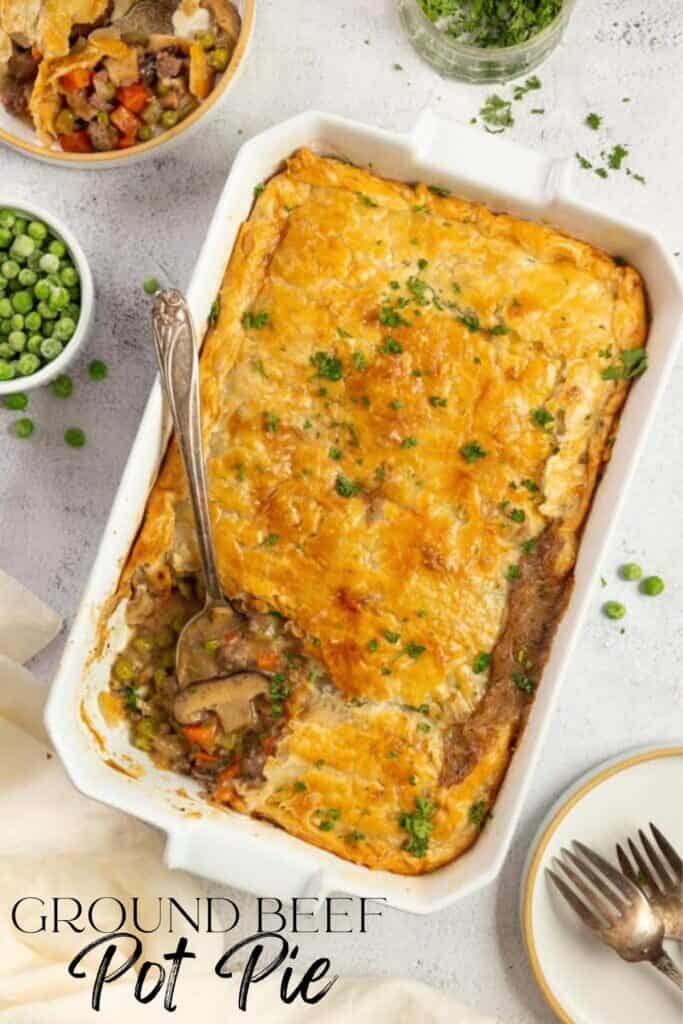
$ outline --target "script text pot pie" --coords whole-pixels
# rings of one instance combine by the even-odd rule
[[[133,740],[159,764],[202,779],[208,799],[269,820],[307,841],[361,864],[404,874],[427,872],[455,858],[476,840],[486,820],[539,684],[555,629],[568,598],[580,535],[630,383],[646,366],[647,313],[643,286],[637,271],[562,233],[448,196],[443,189],[389,182],[356,167],[302,150],[259,193],[251,216],[239,232],[200,359],[203,421],[213,522],[223,589],[247,614],[233,632],[205,638],[196,649],[200,674],[210,676],[246,668],[263,672],[269,684],[252,702],[252,722],[235,733],[221,717],[220,699],[197,701],[179,719],[173,648],[181,626],[200,604],[202,588],[193,520],[178,450],[172,442],[121,581],[119,596],[127,598],[131,641],[113,664],[109,703],[129,718]]]

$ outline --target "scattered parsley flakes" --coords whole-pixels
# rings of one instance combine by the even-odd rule
[[[577,160],[579,164],[582,169],[592,169],[593,166],[591,162],[580,154],[581,153],[576,152],[575,155]]]
[[[474,803],[469,807],[468,816],[470,823],[478,827],[482,827],[489,811],[485,801],[481,800]]]
[[[436,808],[433,802],[423,797],[416,797],[413,812],[401,812],[399,816],[399,826],[409,834],[402,848],[414,856],[420,858],[424,857],[428,849],[430,837],[434,828],[433,819]]]
[[[399,642],[400,638],[400,633],[395,632],[388,630],[383,630],[382,634],[387,642],[391,644],[395,644]]]
[[[269,533],[262,542],[264,546],[274,546],[278,544],[280,539],[279,534],[275,533]]]
[[[397,355],[403,353],[403,347],[401,343],[388,335],[384,340],[379,348],[379,352],[383,354]]]
[[[352,361],[354,366],[358,371],[362,372],[367,369],[367,360],[362,352],[354,352],[352,357]]]
[[[418,658],[426,651],[426,647],[413,642],[409,642],[405,649],[405,653],[409,655],[412,659],[416,660]]]
[[[220,313],[220,299],[218,296],[212,303],[209,313],[208,322],[209,327],[213,327],[217,323]]]
[[[509,581],[518,580],[521,576],[521,570],[519,564],[510,564],[506,571],[506,579]]]
[[[497,133],[503,132],[507,128],[513,126],[514,120],[511,101],[505,99],[497,94],[491,94],[487,98],[484,104],[479,111],[479,115],[484,122],[487,131],[493,131]]]
[[[526,79],[525,83],[514,87],[513,96],[514,100],[517,101],[521,100],[529,91],[538,90],[541,88],[541,83],[539,78],[535,75],[534,75]]]
[[[402,439],[400,446],[402,449],[406,449],[416,447],[418,444],[418,439],[414,436],[410,436]]]
[[[473,661],[472,669],[475,674],[481,674],[489,668],[492,660],[492,655],[488,652],[479,652],[476,656]]]
[[[480,331],[481,327],[477,313],[473,311],[460,314],[457,318],[459,322],[469,330],[469,331],[474,333]]]
[[[448,197],[452,194],[449,189],[442,186],[436,185],[430,185],[427,189],[433,194],[442,197]]]
[[[620,365],[611,365],[602,371],[601,375],[604,380],[631,380],[641,376],[647,370],[648,362],[646,348],[638,347],[632,349],[624,350],[619,353]]]
[[[629,154],[627,148],[617,143],[610,152],[607,157],[608,166],[612,169],[619,170],[621,168],[623,161]]]
[[[471,441],[461,447],[459,451],[462,458],[469,464],[473,463],[485,457],[487,453],[477,441]]]
[[[344,474],[340,473],[336,476],[335,489],[338,495],[345,498],[350,498],[356,495],[360,489],[360,485],[356,482],[349,480]]]
[[[549,410],[544,407],[539,407],[532,410],[531,415],[532,420],[535,425],[543,429],[547,428],[555,419],[554,415]]]
[[[319,351],[311,357],[310,362],[316,369],[318,377],[322,377],[334,381],[338,381],[342,378],[343,368],[341,360],[335,356],[323,351]]]
[[[595,131],[596,131],[600,128],[602,121],[602,117],[596,113],[591,112],[587,115],[584,122],[586,126]]]
[[[259,197],[263,193],[265,189],[265,183],[260,183],[255,186],[253,190],[253,194],[255,199]]]
[[[261,329],[269,323],[269,313],[266,311],[260,311],[255,313],[249,312],[245,313],[242,318],[242,327],[249,329]]]
[[[441,397],[436,395],[429,396],[429,402],[432,407],[437,408],[442,408],[446,407],[448,403],[446,398]]]
[[[273,433],[277,432],[279,428],[280,419],[278,415],[269,411],[265,411],[263,415],[264,419],[264,428],[266,432]]]
[[[533,693],[535,685],[532,679],[522,671],[516,671],[511,674],[511,678],[515,685],[519,690],[528,694]]]

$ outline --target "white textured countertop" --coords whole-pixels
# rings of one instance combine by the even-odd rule
[[[398,130],[408,129],[425,106],[466,123],[493,89],[443,81],[417,57],[401,34],[392,0],[340,0],[336,3],[259,0],[255,43],[242,78],[221,112],[190,141],[167,157],[120,170],[91,173],[55,169],[0,149],[0,187],[33,198],[67,220],[89,254],[98,290],[97,325],[74,374],[77,384],[73,398],[62,402],[48,393],[31,394],[30,410],[37,432],[28,443],[8,436],[14,414],[0,409],[0,564],[59,610],[69,622],[77,606],[154,373],[147,301],[140,288],[143,278],[157,274],[185,286],[227,172],[242,139],[311,106]],[[632,746],[678,740],[683,736],[683,476],[682,439],[683,361],[679,359],[602,570],[609,588],[596,590],[512,851],[497,884],[441,913],[422,919],[390,911],[366,936],[339,936],[302,941],[302,950],[330,956],[340,973],[406,974],[457,993],[462,1000],[513,1024],[553,1021],[532,979],[522,948],[517,909],[522,858],[544,811],[568,784],[593,765]],[[555,155],[594,154],[617,143],[629,144],[632,168],[648,178],[645,188],[622,173],[603,180],[576,167],[576,193],[657,229],[672,252],[683,249],[683,115],[683,6],[679,0],[580,0],[564,43],[538,72],[544,88],[515,107],[516,123],[507,135]],[[640,598],[614,575],[618,565],[628,558],[665,577],[668,591],[655,601]],[[606,595],[629,602],[629,615],[619,624],[608,622],[598,611]],[[90,382],[84,368],[95,355],[108,361],[111,376],[104,384]],[[65,427],[84,427],[89,445],[72,451],[61,441]],[[58,639],[34,667],[48,681],[61,651]],[[582,124],[590,110],[602,115],[604,128],[595,134]],[[545,107],[544,115],[531,116],[530,107]]]

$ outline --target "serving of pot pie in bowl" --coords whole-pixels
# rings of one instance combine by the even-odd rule
[[[236,5],[227,0],[37,0],[0,0],[0,139],[21,150],[58,163],[100,166],[140,157],[172,141],[196,124],[225,94],[243,62],[252,29],[253,0]]]

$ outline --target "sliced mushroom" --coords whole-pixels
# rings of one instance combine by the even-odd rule
[[[217,714],[225,731],[230,732],[248,725],[255,719],[251,703],[258,694],[268,692],[268,682],[266,677],[256,672],[244,671],[233,675],[195,683],[182,690],[176,697],[174,703],[174,716],[180,724],[189,724],[197,720],[202,712],[212,711]]]
[[[213,14],[219,27],[228,35],[231,46],[235,47],[241,31],[241,17],[236,7],[228,0],[203,0],[203,5],[209,9]]]

